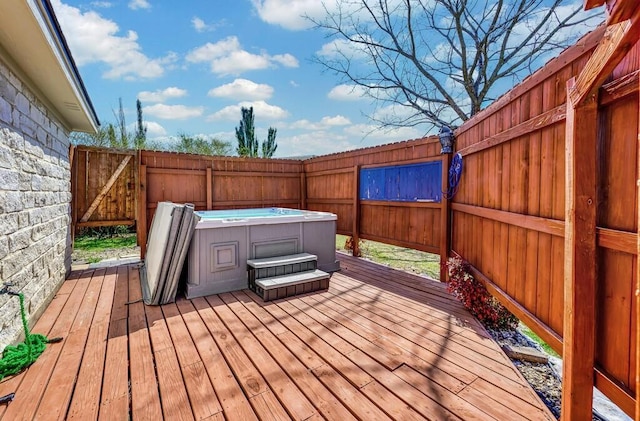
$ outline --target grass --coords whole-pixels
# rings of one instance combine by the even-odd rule
[[[393,268],[424,275],[439,281],[440,271],[440,256],[412,249],[405,248],[367,240],[361,240],[360,247],[362,257]],[[347,251],[344,247],[347,236],[341,235],[336,235],[336,248],[341,251]]]
[[[537,335],[529,328],[525,325],[521,323],[521,332],[535,342],[548,354],[555,357],[560,357],[552,348]]]
[[[74,248],[77,250],[97,252],[112,249],[128,247],[134,247],[137,241],[135,232],[130,234],[121,234],[111,237],[82,236],[75,239],[74,244]]]

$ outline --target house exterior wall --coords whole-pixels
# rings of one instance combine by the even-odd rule
[[[13,283],[12,290],[24,293],[28,320],[33,321],[43,312],[70,270],[71,258],[70,209],[71,194],[70,190],[69,133],[20,77],[0,59],[0,287],[6,283]],[[20,319],[18,297],[0,294],[0,349],[20,339],[23,332]]]

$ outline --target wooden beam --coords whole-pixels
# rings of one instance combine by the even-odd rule
[[[124,220],[120,220],[100,221],[96,221],[78,222],[77,225],[79,227],[101,227],[110,226],[125,225],[129,226],[134,224],[137,221],[133,219],[128,219]]]
[[[637,5],[637,0],[584,0],[584,9],[589,10],[604,5],[606,6],[607,14],[607,24],[610,25],[615,24],[630,19]]]
[[[561,105],[510,128],[504,131],[458,151],[461,155],[466,156],[501,144],[512,140],[564,120],[566,116],[566,104]]]
[[[355,258],[360,256],[359,242],[360,238],[360,199],[359,195],[360,183],[360,166],[356,164],[353,168],[353,201],[352,218],[353,222],[352,231],[352,236],[353,246],[352,253]]]
[[[636,310],[636,343],[635,345],[636,359],[635,370],[636,368],[635,379],[635,419],[640,421],[640,311]],[[636,200],[638,205],[636,206],[638,213],[638,227],[636,249],[639,257],[640,255],[640,166],[638,166]],[[636,263],[636,286],[635,291],[636,309],[640,309],[640,265]],[[636,149],[638,157],[638,162],[640,162],[640,131],[637,137]]]
[[[83,222],[87,222],[99,204],[107,194],[113,185],[120,175],[124,170],[131,159],[133,155],[126,155],[123,159],[115,171],[101,190],[83,216],[80,221]]]
[[[442,155],[442,161],[441,183],[442,199],[440,204],[441,208],[440,223],[440,262],[440,282],[447,282],[447,276],[448,272],[445,264],[447,261],[451,247],[451,237],[452,231],[451,216],[451,203],[445,192],[447,192],[449,188],[448,179],[449,181],[448,173],[451,160],[450,154]]]
[[[568,94],[573,105],[577,107],[586,101],[590,101],[590,97],[595,94],[602,84],[636,42],[640,33],[640,8],[637,8],[634,15],[631,19],[608,27],[603,38],[576,80],[575,85]]]
[[[601,106],[606,106],[626,96],[638,93],[639,89],[638,85],[639,81],[640,70],[635,71],[606,84],[601,87],[599,95],[599,102]]]
[[[597,96],[594,94],[577,104],[573,102],[576,79],[572,78],[567,83],[567,114],[565,139],[566,145],[565,242],[563,352],[563,381],[562,408],[561,412],[563,421],[584,421],[592,419],[592,404],[594,380],[595,338],[595,300],[597,276],[596,261],[597,155]]]
[[[520,227],[527,229],[562,237],[564,233],[565,226],[564,221],[504,211],[476,206],[457,203],[453,203],[451,206],[454,212],[460,212]]]

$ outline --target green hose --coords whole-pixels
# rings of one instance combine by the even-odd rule
[[[25,337],[25,341],[15,346],[10,345],[5,348],[2,355],[2,359],[0,359],[0,380],[8,376],[16,374],[25,368],[33,364],[44,351],[49,340],[43,335],[30,333],[25,312],[24,303],[24,295],[20,292],[18,295],[20,302],[20,310]]]

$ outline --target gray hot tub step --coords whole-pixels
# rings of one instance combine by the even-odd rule
[[[255,292],[262,297],[264,301],[268,301],[329,288],[329,273],[316,269],[308,271],[267,278],[255,279]]]
[[[255,281],[259,279],[269,278],[293,274],[310,271],[317,269],[317,256],[309,253],[297,253],[299,254],[286,255],[264,258],[247,260],[248,280],[249,289],[256,291]]]
[[[317,256],[312,254],[306,253],[300,253],[296,254],[272,257],[257,259],[251,259],[247,260],[247,266],[257,269],[294,264],[305,263],[313,261],[317,261]]]

